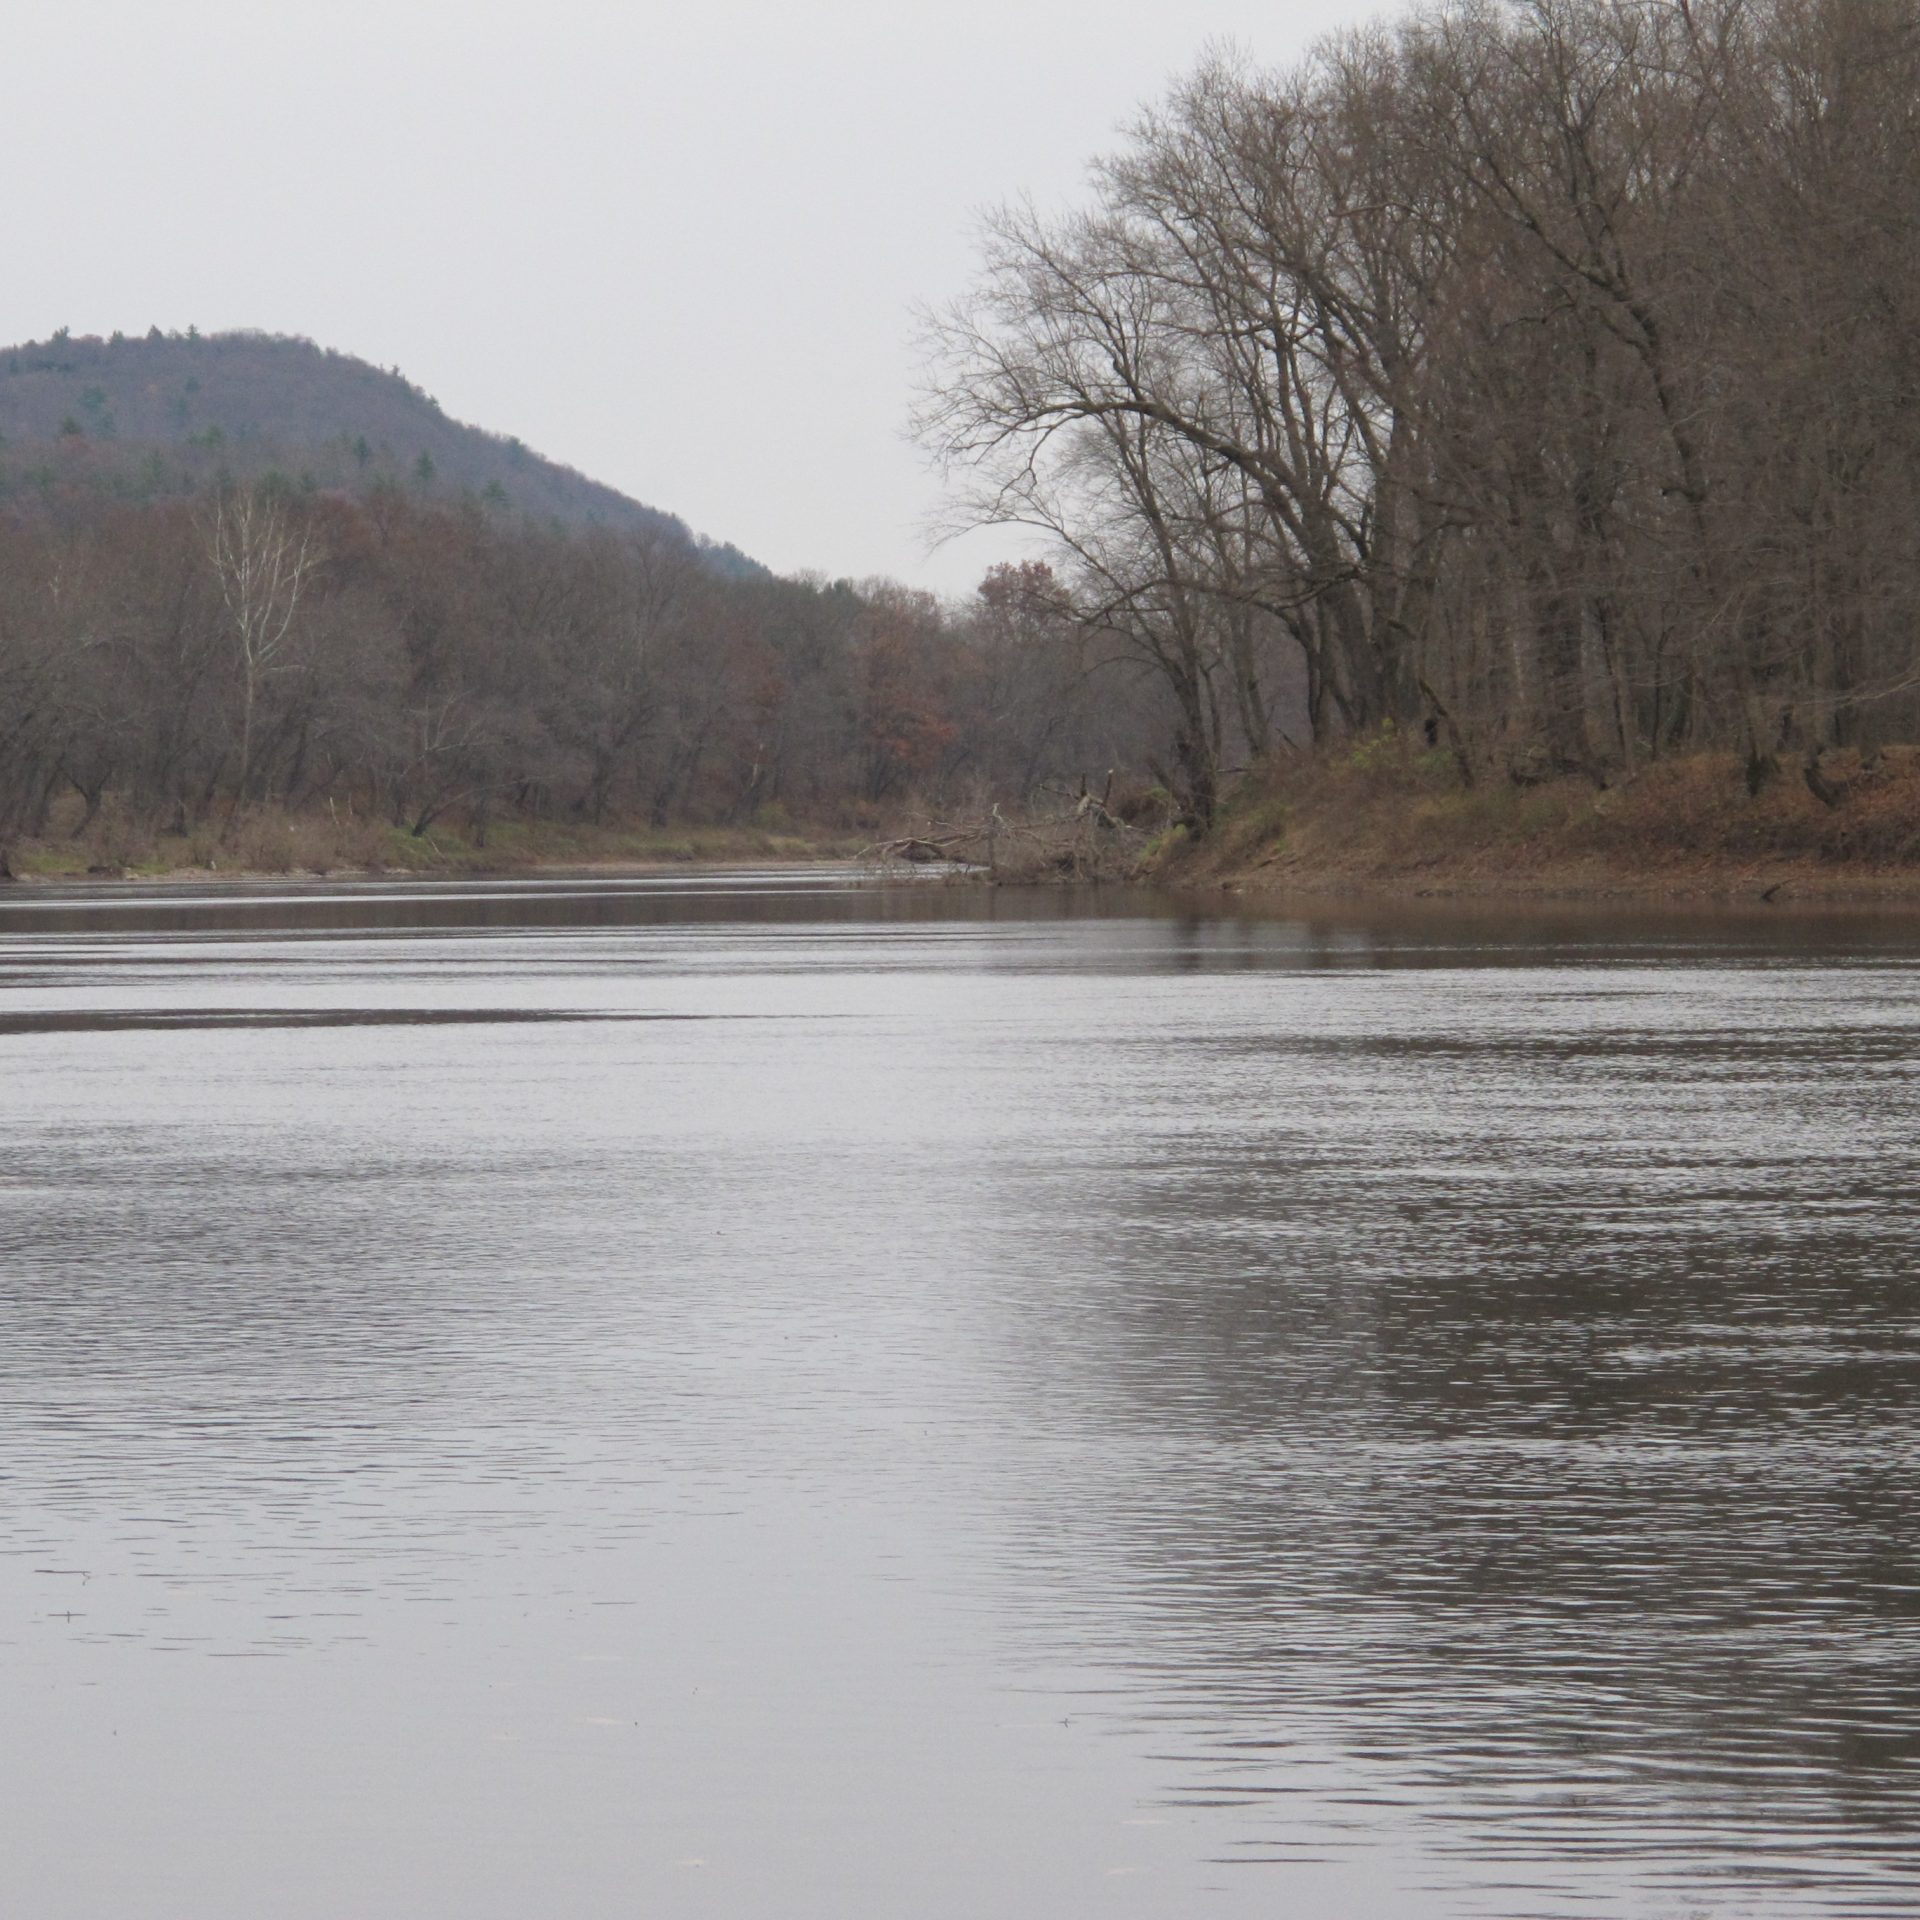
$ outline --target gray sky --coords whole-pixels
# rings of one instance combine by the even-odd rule
[[[457,417],[509,434],[788,570],[891,574],[947,592],[968,589],[1011,536],[977,534],[929,558],[920,532],[937,484],[902,433],[912,374],[911,309],[966,284],[977,210],[1022,192],[1065,205],[1119,121],[1219,38],[1276,63],[1371,9],[1365,1],[978,0],[967,6],[692,0],[669,6],[271,0],[70,0],[8,9],[0,160],[7,179],[0,336],[251,326],[300,334],[406,372]]]

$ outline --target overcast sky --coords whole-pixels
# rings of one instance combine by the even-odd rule
[[[1278,63],[1371,9],[1366,1],[977,0],[968,6],[691,0],[669,5],[245,0],[71,0],[8,9],[0,160],[5,175],[0,340],[195,326],[290,331],[406,372],[455,416],[507,434],[742,547],[782,572],[888,573],[947,592],[967,589],[1010,536],[977,535],[929,558],[920,530],[937,485],[903,434],[913,369],[912,307],[959,292],[969,276],[977,211],[1021,192],[1065,206],[1119,123],[1216,38]]]

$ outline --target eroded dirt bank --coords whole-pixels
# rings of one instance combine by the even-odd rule
[[[1773,902],[1826,899],[1920,903],[1920,747],[1887,748],[1870,761],[1851,751],[1826,755],[1809,778],[1802,760],[1787,761],[1753,793],[1737,758],[1718,754],[1662,763],[1612,787],[1571,779],[1524,785],[1503,779],[1464,784],[1448,755],[1373,751],[1298,761],[1250,779],[1236,792],[1213,833],[1197,844],[1177,834],[1155,851],[1151,877],[1163,885],[1235,891],[1506,899],[1605,899]]]

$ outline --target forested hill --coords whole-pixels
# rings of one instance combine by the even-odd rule
[[[424,502],[452,505],[471,498],[490,511],[573,527],[676,531],[701,546],[721,573],[758,573],[759,566],[731,546],[697,540],[678,519],[538,455],[521,442],[451,420],[432,397],[399,374],[297,338],[255,332],[163,334],[156,329],[141,337],[55,337],[0,350],[0,505],[75,504],[103,497],[142,502],[199,491],[221,478],[245,482],[278,475],[300,490],[364,492],[386,484]]]

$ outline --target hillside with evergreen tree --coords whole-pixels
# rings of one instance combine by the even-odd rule
[[[106,498],[141,504],[198,493],[219,482],[277,481],[305,493],[399,490],[424,503],[450,506],[471,501],[487,512],[571,529],[594,526],[680,535],[701,548],[721,572],[750,573],[761,569],[737,549],[694,536],[678,519],[540,456],[521,441],[451,420],[433,397],[401,375],[299,338],[254,332],[164,334],[155,328],[142,337],[55,337],[0,350],[0,507],[70,509]]]

